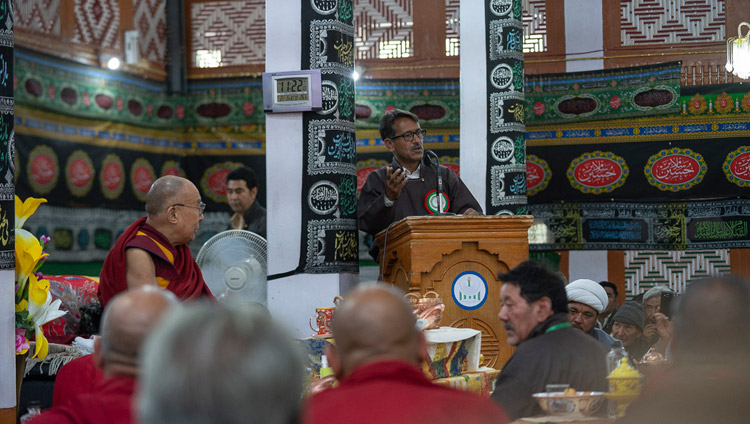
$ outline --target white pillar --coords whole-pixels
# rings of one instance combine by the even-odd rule
[[[14,301],[15,273],[13,269],[0,271],[0,409],[12,408],[16,405],[15,368],[15,305]]]
[[[460,54],[460,151],[461,178],[485,211],[487,211],[486,200],[487,146],[487,118],[486,59],[485,1],[463,0],[460,4],[460,18],[462,23],[473,22],[477,23],[469,25],[464,24],[460,25],[461,54]]]
[[[302,113],[266,114],[266,170],[268,258],[268,275],[284,273],[295,269],[299,266],[301,247],[301,223],[303,128]],[[268,281],[268,306],[275,319],[287,326],[294,337],[305,337],[311,334],[307,319],[314,315],[316,307],[333,306],[333,298],[354,285],[358,274],[338,274],[300,274]],[[301,69],[301,0],[274,0],[266,2],[266,72],[292,71]]]

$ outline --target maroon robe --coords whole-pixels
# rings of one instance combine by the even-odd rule
[[[66,424],[70,423],[85,424],[105,423],[112,424],[130,424],[134,422],[132,413],[133,409],[133,395],[136,381],[135,377],[110,377],[104,379],[95,389],[94,393],[82,394],[71,400],[68,404],[52,407],[30,421],[29,424]]]
[[[115,295],[128,289],[127,282],[127,268],[125,252],[129,248],[140,248],[151,254],[155,267],[157,279],[162,287],[172,291],[181,301],[203,296],[213,297],[203,279],[201,271],[192,256],[188,245],[173,246],[166,237],[149,224],[148,225],[145,217],[139,219],[126,229],[117,241],[105,260],[101,273],[98,294],[103,309]]]
[[[52,405],[57,406],[65,405],[69,403],[79,395],[93,393],[95,389],[105,378],[103,371],[97,367],[94,362],[93,355],[89,354],[75,359],[61,367],[56,376],[54,385]]]
[[[356,369],[335,388],[321,392],[311,397],[306,407],[304,424],[409,424],[420,423],[443,424],[504,424],[510,422],[501,408],[489,399],[474,394],[436,385],[426,378],[420,369],[404,361],[381,361],[364,365]]]

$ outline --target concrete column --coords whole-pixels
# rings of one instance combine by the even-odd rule
[[[266,114],[266,147],[268,232],[268,275],[281,274],[295,270],[300,266],[300,259],[302,226],[303,172],[303,113],[298,113]],[[346,292],[357,281],[357,274],[349,273],[329,274],[297,274],[269,281],[268,290],[268,306],[274,318],[287,326],[294,337],[305,337],[311,334],[307,320],[314,315],[316,307],[333,306],[332,301],[335,296]],[[273,72],[309,69],[309,64],[301,64],[302,46],[302,2],[307,0],[275,0],[266,2],[266,72]]]
[[[566,53],[568,59],[574,58],[597,57],[603,56],[603,26],[602,2],[597,0],[564,0]],[[591,59],[589,60],[569,60],[566,64],[566,72],[590,71],[603,69],[603,59]]]

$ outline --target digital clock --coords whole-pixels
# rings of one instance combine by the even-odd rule
[[[321,70],[303,70],[299,71],[262,73],[263,95],[264,111],[277,113],[284,112],[297,112],[317,110],[322,108],[321,83]]]

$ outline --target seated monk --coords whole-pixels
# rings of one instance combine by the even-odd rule
[[[419,366],[422,360],[427,358],[427,343],[424,334],[416,328],[416,319],[409,304],[404,300],[402,292],[390,286],[372,285],[361,285],[350,293],[337,309],[332,322],[335,345],[326,346],[326,352],[335,375],[339,381],[339,386],[316,394],[309,398],[303,422],[307,424],[408,424],[419,423],[442,424],[504,424],[509,422],[504,411],[490,400],[477,395],[437,385],[427,379]]]
[[[103,423],[120,424],[129,424],[134,422],[132,412],[133,397],[138,373],[138,357],[147,336],[156,325],[159,320],[177,301],[174,295],[149,285],[115,296],[105,310],[103,319],[101,337],[95,339],[93,361],[102,373],[95,377],[90,390],[81,383],[77,389],[79,393],[65,403],[56,405],[30,420],[31,424]]]
[[[98,294],[101,303],[104,308],[111,298],[118,293],[143,285],[154,285],[172,291],[179,299],[186,300],[201,296],[213,296],[204,281],[201,271],[192,256],[188,243],[194,239],[202,220],[205,206],[195,185],[187,179],[174,176],[165,176],[156,180],[152,185],[147,195],[146,205],[147,217],[141,218],[127,228],[119,238],[105,260],[101,274]]]

